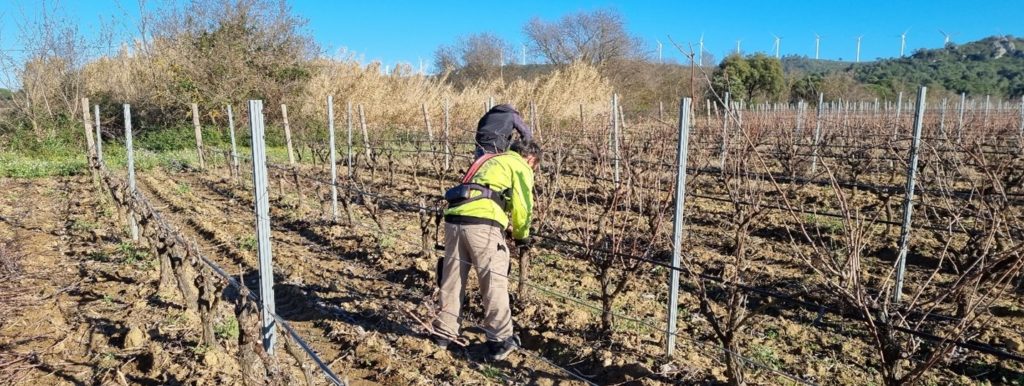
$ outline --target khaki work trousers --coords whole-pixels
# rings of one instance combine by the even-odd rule
[[[440,308],[437,319],[433,322],[436,331],[452,338],[458,337],[460,332],[459,318],[470,268],[475,268],[479,282],[485,314],[482,326],[489,341],[504,341],[513,336],[513,327],[509,299],[507,275],[510,263],[510,254],[501,229],[492,225],[468,225],[445,223],[445,255],[441,271],[440,298]]]

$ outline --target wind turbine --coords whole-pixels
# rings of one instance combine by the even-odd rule
[[[905,50],[906,44],[906,36],[910,29],[909,28],[906,30],[900,35],[901,39],[900,57],[904,57]]]
[[[703,63],[702,59],[702,55],[704,48],[704,34],[702,33],[700,38],[699,40],[698,61],[698,66],[702,66]]]
[[[777,59],[780,58],[780,47],[781,39],[780,37],[773,34],[775,47],[775,56]]]
[[[860,62],[861,42],[863,35],[856,37],[857,41],[856,50],[856,63]]]
[[[741,52],[740,49],[740,45],[742,40],[738,40],[740,39],[736,40],[736,53],[738,56]]]
[[[947,33],[940,29],[939,28],[939,32],[944,38],[944,46],[949,44],[951,42],[951,38],[952,34]]]
[[[821,37],[816,32],[815,35],[815,60],[819,60],[820,46],[820,41]]]
[[[521,59],[522,65],[526,66],[526,49],[525,44],[521,44],[521,52],[522,54]]]
[[[658,53],[659,63],[663,63],[663,59],[662,55],[663,45],[660,41],[656,39],[658,49]]]

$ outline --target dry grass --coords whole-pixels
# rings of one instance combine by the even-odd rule
[[[277,100],[265,99],[266,115],[277,116],[281,102],[289,105],[289,119],[296,125],[321,126],[326,120],[326,100],[328,95],[334,95],[336,117],[344,117],[347,102],[363,106],[367,122],[384,122],[396,126],[423,126],[421,105],[425,103],[435,125],[440,122],[445,102],[449,103],[452,122],[457,126],[475,124],[488,100],[493,97],[496,103],[510,103],[527,116],[531,104],[536,105],[539,124],[543,127],[578,120],[580,105],[586,112],[606,108],[612,89],[608,80],[600,75],[596,68],[585,64],[570,65],[532,80],[497,80],[483,81],[462,89],[457,89],[441,78],[416,74],[408,66],[400,66],[389,74],[384,74],[379,63],[362,64],[351,55],[338,58],[320,58],[312,61],[310,78],[292,93],[282,94]],[[118,99],[171,111],[182,110],[180,119],[187,119],[187,101],[169,91],[167,85],[172,79],[165,74],[172,70],[163,66],[163,60],[142,55],[129,55],[126,50],[119,55],[90,62],[85,71],[85,95],[108,95]],[[223,117],[222,106],[210,101],[203,105],[207,118],[218,119]],[[236,105],[245,101],[233,100]]]

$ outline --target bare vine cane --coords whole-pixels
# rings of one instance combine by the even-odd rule
[[[441,225],[443,222],[444,209],[446,205],[444,201],[439,199],[435,204],[433,209],[435,232],[434,230],[435,240],[435,244],[434,249],[438,251],[445,251],[445,246],[441,239]],[[438,257],[436,268],[437,289],[439,289],[441,284],[441,274],[443,270],[444,255]]]
[[[419,206],[420,208],[418,212],[421,239],[420,246],[420,253],[421,257],[428,257],[432,251],[430,244],[430,234],[431,222],[433,222],[433,216],[429,213],[429,209],[426,205],[426,199],[421,197],[419,201]],[[437,230],[435,226],[435,232]]]
[[[516,249],[519,260],[519,284],[517,290],[517,298],[520,306],[524,306],[528,302],[529,288],[527,284],[529,279],[530,262],[532,254],[532,247],[527,243],[517,242]]]

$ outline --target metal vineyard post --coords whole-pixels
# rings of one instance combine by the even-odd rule
[[[909,240],[911,225],[911,219],[917,170],[918,157],[925,106],[927,87],[921,86],[918,92],[914,122],[913,135],[910,151],[910,159],[908,163],[907,180],[903,205],[903,217],[900,235],[897,263],[896,280],[893,297],[894,304],[900,302],[905,273],[906,258],[909,250]]]
[[[136,184],[134,162],[134,156],[132,136],[132,129],[130,108],[130,104],[124,104],[124,117],[125,135],[126,157],[126,165],[128,176],[128,194],[134,197],[136,190]],[[139,242],[139,228],[131,208],[129,205],[128,213],[131,238],[133,242]]]
[[[683,98],[680,105],[679,138],[677,150],[677,170],[673,238],[672,270],[670,272],[670,287],[668,309],[668,324],[666,353],[669,357],[673,354],[675,346],[678,308],[679,275],[680,259],[682,252],[682,236],[684,212],[687,162],[688,154],[688,139],[690,127],[690,118],[691,98]]]
[[[275,305],[273,287],[273,269],[270,236],[268,187],[264,120],[261,100],[250,100],[249,105],[252,145],[252,156],[254,191],[254,210],[256,218],[256,232],[258,244],[259,271],[262,331],[263,345],[266,352],[273,355],[277,336],[276,332]]]

